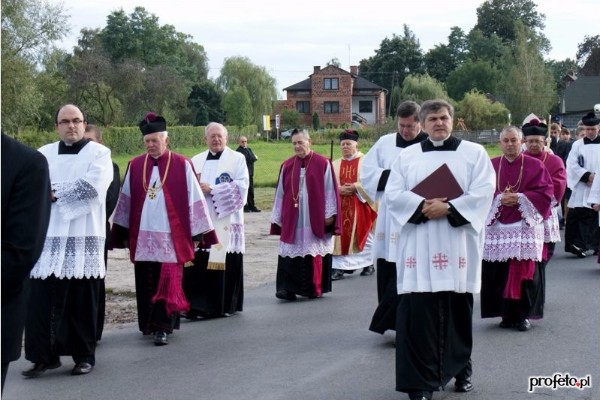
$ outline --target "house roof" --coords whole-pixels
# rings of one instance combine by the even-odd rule
[[[566,88],[564,92],[564,96],[565,112],[567,113],[592,110],[595,104],[600,104],[600,76],[580,76]]]
[[[383,87],[369,81],[364,78],[346,71],[341,70],[349,74],[355,79],[353,89],[356,90],[383,90]],[[311,79],[310,77],[307,79],[287,87],[282,89],[285,91],[304,91],[312,89],[311,83]]]
[[[291,90],[311,90],[311,79],[309,78],[305,80],[285,88],[283,88],[284,91]]]

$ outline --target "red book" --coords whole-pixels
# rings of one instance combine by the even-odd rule
[[[411,191],[427,199],[440,198],[446,197],[448,201],[452,200],[460,196],[464,193],[448,166],[445,163],[414,187]]]

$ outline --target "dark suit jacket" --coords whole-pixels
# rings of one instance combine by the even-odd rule
[[[2,245],[1,262],[1,342],[2,362],[14,361],[20,357],[23,331],[26,314],[29,274],[41,254],[44,244],[50,216],[50,184],[47,160],[41,153],[22,144],[2,133],[1,144],[1,201],[2,205],[1,240]]]
[[[245,147],[239,146],[236,150],[244,155],[246,159],[246,162],[248,170],[250,176],[253,176],[254,170],[254,164],[257,160],[257,158],[249,147],[243,148]]]

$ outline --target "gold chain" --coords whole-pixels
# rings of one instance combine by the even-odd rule
[[[164,176],[163,177],[160,184],[160,187],[155,187],[155,184],[150,188],[147,182],[147,163],[149,155],[150,154],[146,154],[146,155],[143,167],[143,188],[146,193],[148,193],[148,197],[153,200],[156,196],[156,193],[161,190],[165,183],[169,172],[171,160],[172,153],[170,150]],[[159,175],[160,178],[160,172]]]
[[[292,174],[291,178],[292,182],[291,188],[292,194],[292,198],[294,202],[294,207],[296,208],[298,207],[300,194],[302,190],[302,187],[304,183],[304,177],[306,175],[309,166],[314,154],[313,150],[305,168],[305,172],[304,176],[299,177],[299,189],[297,194],[294,194],[293,180],[296,162],[297,157],[294,158],[294,160],[292,170]]]
[[[514,193],[518,192],[521,182],[523,172],[524,162],[524,157],[521,153],[521,163],[519,176],[517,180],[514,185],[510,185],[508,178],[507,179],[507,185],[503,191],[506,193]],[[497,179],[497,188],[500,193],[500,182],[502,162],[502,158],[506,159],[508,163],[508,160],[503,154],[500,161]]]

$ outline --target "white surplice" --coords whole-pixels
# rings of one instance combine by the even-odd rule
[[[393,164],[384,197],[388,210],[388,215],[399,229],[398,238],[390,238],[390,256],[397,267],[397,289],[399,294],[409,292],[431,292],[446,291],[479,293],[481,285],[481,258],[484,236],[484,223],[493,198],[495,183],[495,173],[488,155],[481,145],[465,141],[461,141],[456,151],[422,151],[422,146],[418,144],[406,148]],[[457,227],[452,227],[446,217],[419,224],[408,223],[424,198],[410,191],[414,187],[444,163],[446,163],[464,192],[461,196],[449,202],[470,223]]]

